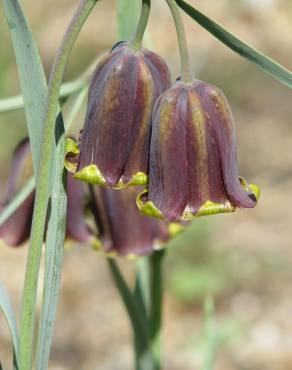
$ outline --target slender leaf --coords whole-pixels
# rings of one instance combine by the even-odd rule
[[[0,99],[0,113],[7,112],[24,108],[24,104],[23,97],[22,95],[18,95],[7,98]],[[79,91],[84,89],[87,84],[87,81],[85,81],[77,79],[63,84],[60,91],[60,98],[63,98],[75,93]]]
[[[32,151],[34,169],[36,174],[38,166],[40,150],[40,146],[42,135],[42,125],[44,114],[44,109],[46,100],[47,84],[39,53],[36,45],[34,41],[26,18],[18,0],[2,0],[7,21],[11,34],[18,70],[25,106],[25,110],[29,135]]]
[[[233,34],[218,24],[183,0],[176,0],[177,4],[193,19],[214,36],[238,54],[243,57],[254,63],[266,73],[272,76],[272,77],[288,87],[292,88],[292,72],[287,69],[272,59],[242,41]]]
[[[135,295],[131,292],[126,283],[120,271],[117,263],[112,259],[108,258],[108,263],[113,279],[123,301],[125,307],[127,311],[129,319],[131,323],[134,335],[136,351],[136,370],[156,370],[155,361],[150,349],[149,339],[148,332],[148,324],[145,318],[143,308],[139,306],[139,301],[137,301]]]
[[[17,325],[13,309],[8,295],[3,285],[0,282],[0,309],[3,313],[8,325],[11,334],[13,345],[14,368],[14,369],[18,369],[19,367],[18,351],[19,347],[19,339]]]
[[[57,143],[57,162],[55,165],[55,180],[52,191],[51,199],[50,216],[48,226],[46,244],[45,269],[44,280],[43,300],[38,339],[36,365],[36,370],[45,370],[48,368],[49,358],[53,334],[55,320],[61,280],[61,275],[64,247],[64,242],[66,227],[66,211],[67,203],[66,188],[65,184],[66,180],[62,158],[64,158],[65,150],[64,129],[61,114],[58,119],[61,124],[57,124],[57,128],[61,129],[56,139]]]
[[[140,6],[141,1],[133,0],[117,0],[117,14],[118,32],[118,36],[120,40],[126,41],[130,39],[134,32],[136,28],[138,21],[139,12],[141,5]]]

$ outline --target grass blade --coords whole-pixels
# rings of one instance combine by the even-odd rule
[[[230,32],[217,23],[212,20],[202,13],[183,0],[175,0],[180,7],[184,11],[199,24],[214,36],[231,49],[241,56],[247,59],[255,64],[266,73],[272,76],[272,77],[288,87],[292,88],[292,72],[287,69],[272,59],[242,41]]]
[[[18,354],[19,344],[19,339],[17,325],[13,309],[10,301],[6,291],[2,284],[0,282],[0,309],[3,313],[8,325],[11,334],[13,345],[14,368],[14,369],[18,369],[19,368],[18,364],[19,364]]]
[[[35,173],[38,167],[41,140],[42,136],[42,125],[44,114],[44,109],[46,100],[47,86],[45,75],[38,50],[33,38],[26,18],[18,0],[3,0],[5,14],[10,31],[17,64],[25,108],[28,129],[32,152],[34,169]]]
[[[53,185],[51,200],[50,215],[47,232],[46,247],[43,298],[41,315],[37,347],[36,366],[36,370],[46,370],[48,366],[57,306],[60,287],[62,265],[64,249],[64,242],[66,227],[66,210],[67,206],[66,185],[66,174],[64,171],[63,160],[65,153],[64,127],[62,118],[60,113],[58,120],[57,126],[60,130],[57,140],[57,162],[55,166],[54,178],[56,179]]]

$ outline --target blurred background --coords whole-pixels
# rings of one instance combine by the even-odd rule
[[[246,179],[259,185],[262,191],[260,202],[255,209],[195,220],[187,230],[169,244],[165,270],[166,295],[164,304],[163,349],[164,369],[169,370],[235,370],[292,370],[292,132],[292,94],[289,90],[231,51],[189,18],[184,16],[192,64],[197,77],[222,88],[229,99],[235,117],[237,132],[239,171]],[[111,281],[104,258],[87,246],[71,245],[65,255],[61,294],[50,366],[51,370],[126,370],[133,369],[130,327],[124,309]],[[214,1],[192,0],[193,5],[255,47],[266,53],[291,70],[292,66],[292,0],[218,0]],[[118,41],[113,0],[99,2],[81,33],[66,71],[66,81],[77,77],[99,53],[109,49]],[[23,0],[22,4],[27,14],[37,41],[45,68],[48,75],[55,52],[78,0],[44,0],[40,2]],[[170,13],[164,1],[154,1],[149,28],[154,50],[165,58],[175,79],[179,73],[179,59],[175,31]],[[21,111],[0,114],[0,191],[5,188],[12,151],[21,138],[26,137],[25,114]],[[19,312],[27,251],[25,246],[15,250],[0,246],[0,278],[11,296],[15,309]],[[10,38],[3,12],[0,7],[0,98],[20,93],[20,88]],[[11,359],[10,337],[4,321],[0,316],[0,358],[5,368],[9,366]],[[206,317],[203,306],[210,295],[214,300],[214,310]],[[75,121],[73,132],[77,133],[83,124],[84,108]],[[133,271],[133,262],[121,261],[125,271]],[[214,354],[214,365],[210,367],[209,362]]]

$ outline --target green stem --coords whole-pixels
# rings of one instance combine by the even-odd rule
[[[171,11],[173,16],[177,33],[179,47],[180,51],[181,65],[181,79],[185,82],[192,82],[193,78],[193,73],[190,65],[189,56],[186,40],[185,32],[184,27],[178,6],[175,1],[176,0],[166,0]]]
[[[142,42],[145,30],[148,22],[150,11],[151,4],[151,0],[142,0],[142,6],[140,18],[135,32],[131,41],[130,42],[133,47],[137,50],[140,50],[142,46]]]
[[[150,343],[152,354],[155,360],[155,370],[160,370],[161,366],[160,332],[161,328],[162,318],[163,288],[163,273],[162,269],[163,259],[165,254],[165,250],[160,250],[154,252],[150,257],[150,293],[151,297],[150,318]]]
[[[44,128],[36,186],[35,204],[32,225],[29,252],[27,262],[23,294],[20,339],[20,370],[32,370],[32,356],[34,329],[38,279],[42,247],[49,195],[50,171],[56,118],[58,109],[59,99],[59,93],[63,77],[64,71],[66,65],[75,41],[84,23],[97,1],[98,0],[81,0],[81,1],[66,32],[55,58],[50,77],[47,101],[46,112],[44,119]]]
[[[148,357],[148,350],[149,348],[147,322],[144,319],[143,311],[142,310],[134,296],[128,287],[123,277],[115,260],[108,258],[107,260],[113,279],[122,299],[130,320],[134,334],[135,340],[136,351],[141,354],[144,353],[145,357]]]

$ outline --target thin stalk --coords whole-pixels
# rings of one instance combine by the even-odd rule
[[[113,259],[109,258],[107,259],[109,268],[115,284],[119,292],[125,307],[127,311],[128,315],[133,331],[135,343],[136,357],[136,370],[154,370],[153,361],[149,346],[149,341],[147,323],[144,318],[143,311],[135,297],[130,290],[127,285],[120,271],[117,263]]]
[[[181,77],[182,81],[187,82],[192,82],[193,78],[193,73],[190,65],[189,56],[186,40],[185,32],[184,27],[178,6],[174,0],[166,0],[170,9],[172,13],[175,24],[177,34],[180,53],[181,63]]]
[[[42,141],[38,174],[36,184],[36,192],[34,212],[31,232],[30,245],[27,262],[23,294],[20,339],[20,370],[32,370],[33,337],[35,324],[35,316],[38,280],[44,231],[50,190],[49,186],[50,180],[50,172],[54,138],[55,124],[58,109],[59,99],[59,93],[63,77],[65,67],[76,39],[84,23],[97,1],[98,0],[81,0],[79,5],[71,21],[56,55],[50,77],[46,109],[46,113],[44,119],[44,131]]]
[[[155,370],[161,370],[161,350],[160,335],[162,319],[163,290],[163,270],[162,272],[163,259],[165,254],[165,250],[160,250],[155,252],[149,257],[150,261],[150,295],[151,299],[150,316],[150,343],[152,354],[155,360]]]
[[[140,50],[142,46],[142,42],[146,27],[148,22],[150,11],[151,4],[151,0],[142,0],[142,6],[141,13],[137,27],[132,39],[130,42],[133,47],[137,50]]]

